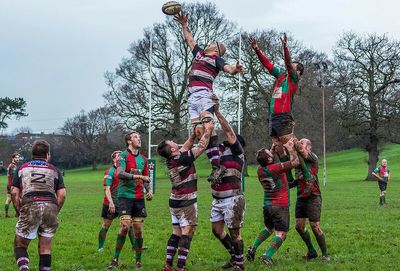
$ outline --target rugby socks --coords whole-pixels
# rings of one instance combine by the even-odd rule
[[[126,239],[126,235],[122,235],[118,234],[117,238],[115,251],[114,255],[114,259],[117,259],[117,261],[119,257],[124,244]]]
[[[264,255],[269,258],[272,259],[273,254],[279,249],[283,242],[283,241],[284,240],[277,236],[274,236],[271,241],[269,248],[265,251]]]
[[[172,233],[167,243],[166,254],[166,264],[167,264],[172,267],[173,265],[173,263],[174,257],[178,249],[178,245],[180,238],[181,237],[173,234]]]
[[[235,253],[235,265],[240,267],[243,271],[244,267],[243,250],[243,240],[232,241],[234,247]]]
[[[5,216],[8,216],[9,209],[9,205],[11,204],[5,204]]]
[[[307,229],[306,228],[304,232],[303,233],[301,229],[298,229],[296,228],[297,231],[306,245],[307,245],[308,251],[315,254],[316,252],[316,251],[312,244],[310,235]]]
[[[384,196],[380,196],[380,205],[383,205],[384,203]]]
[[[265,241],[271,234],[268,230],[264,228],[264,229],[260,231],[258,235],[255,239],[252,246],[255,250],[261,245],[261,243]]]
[[[109,230],[102,228],[101,228],[98,235],[98,248],[99,250],[103,248],[104,246],[105,241],[107,232]]]
[[[143,239],[140,233],[140,236],[139,237],[134,239],[135,244],[134,244],[136,255],[136,262],[141,262],[142,251],[143,243]]]
[[[39,271],[50,271],[51,269],[51,254],[40,254],[39,267]]]
[[[14,250],[15,255],[17,264],[19,269],[19,271],[29,271],[29,255],[28,257],[27,249],[22,247],[15,247]]]
[[[135,240],[133,227],[130,227],[128,233],[128,234],[132,248],[133,251],[135,248]]]
[[[182,235],[178,243],[178,259],[177,266],[178,268],[182,268],[184,267],[186,263],[186,259],[189,253],[191,238],[187,235]]]
[[[326,245],[325,238],[324,234],[322,234],[318,236],[316,234],[316,239],[321,250],[322,255],[324,256],[328,256],[327,249]]]
[[[229,234],[227,233],[226,233],[224,238],[223,239],[219,239],[220,241],[227,250],[229,253],[232,259],[236,258],[235,257],[235,253],[234,248],[232,242],[232,240]]]
[[[205,152],[208,158],[211,163],[213,169],[217,169],[220,168],[220,155],[218,141],[218,136],[216,135],[210,137],[210,140]]]

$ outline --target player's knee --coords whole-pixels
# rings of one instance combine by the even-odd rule
[[[280,232],[276,232],[276,236],[280,237],[283,241],[284,239],[285,241],[287,233],[283,231],[278,231]]]
[[[295,227],[297,232],[302,233],[306,232],[305,231],[305,227],[304,223],[296,223],[296,226]]]
[[[233,241],[237,241],[241,240],[240,231],[239,229],[230,229],[230,232],[231,238]]]
[[[318,222],[311,222],[310,225],[311,223],[311,227],[315,235],[319,236],[323,234],[323,233],[320,227],[320,223]]]
[[[217,237],[219,239],[223,239],[224,237],[224,232],[219,229],[220,228],[214,227],[213,226],[212,231],[215,237]]]

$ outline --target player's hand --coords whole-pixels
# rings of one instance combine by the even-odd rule
[[[151,201],[153,197],[153,195],[152,190],[149,190],[146,195],[146,199],[147,201]]]
[[[134,175],[141,175],[142,173],[143,172],[139,169],[131,169],[130,173]]]
[[[258,46],[257,41],[255,37],[250,37],[248,40],[249,44],[251,45],[253,49],[258,49]]]
[[[237,61],[236,65],[235,69],[236,68],[237,73],[239,73],[243,75],[244,72],[243,67],[240,63],[241,62]]]
[[[112,214],[116,213],[115,212],[115,205],[112,203],[110,203],[109,206],[109,212]]]
[[[145,182],[149,182],[150,180],[149,176],[140,175],[142,176],[139,178]]]
[[[288,151],[294,150],[293,149],[294,145],[293,140],[294,139],[290,139],[288,142],[283,145]]]
[[[288,44],[286,33],[284,33],[283,36],[280,37],[280,39],[282,43],[282,45],[287,46],[287,42]]]
[[[207,133],[211,135],[212,131],[214,130],[215,126],[214,120],[210,120],[210,121],[203,123],[203,125]]]
[[[188,18],[187,14],[185,14],[181,11],[180,13],[174,16],[174,20],[178,22],[178,23],[182,25],[182,27],[187,26],[188,26]]]
[[[219,98],[214,94],[212,94],[211,98],[214,103],[214,110],[216,113],[219,112],[220,106],[219,102]]]

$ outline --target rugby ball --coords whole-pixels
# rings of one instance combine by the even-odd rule
[[[167,15],[174,15],[178,14],[181,10],[181,4],[175,1],[170,1],[163,4],[162,8],[162,12]]]

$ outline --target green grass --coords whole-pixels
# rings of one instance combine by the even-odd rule
[[[306,252],[305,247],[294,228],[294,216],[295,190],[291,191],[291,228],[283,245],[273,258],[277,266],[272,270],[399,270],[400,256],[400,201],[398,196],[400,192],[399,175],[400,145],[386,145],[381,156],[387,159],[392,172],[387,197],[388,207],[384,209],[379,207],[379,190],[376,182],[365,182],[367,153],[357,150],[349,150],[331,154],[328,158],[328,180],[326,188],[322,188],[323,198],[323,209],[321,221],[322,228],[325,233],[329,252],[331,256],[331,262],[323,264],[320,259],[305,263],[300,257]],[[97,236],[101,222],[100,213],[103,196],[102,179],[105,166],[95,171],[84,169],[67,171],[65,181],[68,192],[67,200],[60,216],[60,227],[53,241],[53,270],[105,270],[112,257],[118,228],[118,220],[114,221],[108,234],[103,254],[97,254]],[[157,188],[154,200],[147,203],[148,217],[145,222],[144,243],[150,248],[143,253],[143,270],[160,270],[164,262],[165,246],[171,232],[170,218],[168,203],[170,184],[165,175],[166,171],[165,165],[157,163]],[[213,236],[210,229],[209,216],[212,201],[209,185],[206,180],[209,170],[208,162],[203,156],[198,161],[197,168],[200,176],[199,185],[199,224],[193,240],[188,260],[189,270],[220,270],[219,266],[228,258],[222,246]],[[247,206],[244,226],[242,233],[246,249],[263,226],[262,207],[262,190],[255,176],[255,165],[249,168],[250,177],[246,179],[246,187],[245,194]],[[13,254],[13,242],[16,218],[5,220],[1,209],[0,228],[0,270],[17,270]],[[127,264],[129,270],[133,270],[133,258],[127,242],[120,257],[120,264]],[[38,259],[37,252],[37,240],[33,240],[29,249],[32,270],[37,270]],[[246,263],[247,270],[268,270],[257,258],[253,263]],[[260,247],[256,255],[260,255],[270,242],[265,242]],[[6,180],[3,175],[0,179],[1,188],[5,187]],[[5,193],[1,190],[0,200],[4,203]],[[319,177],[322,183],[322,169]]]

